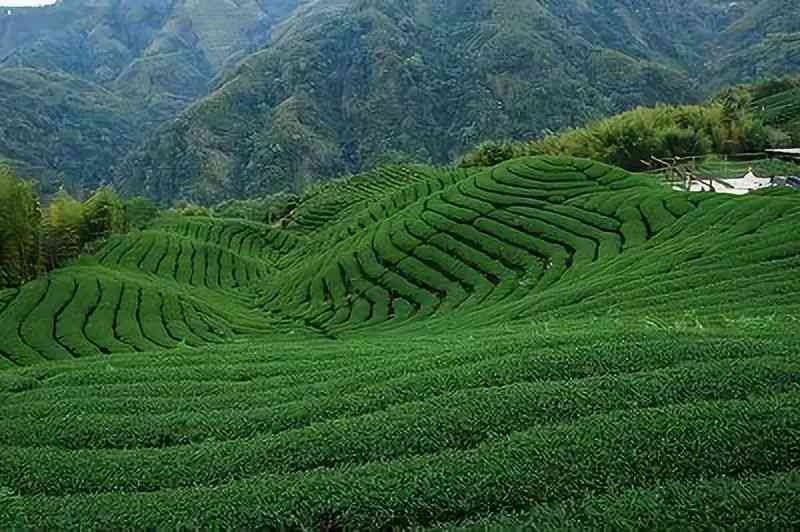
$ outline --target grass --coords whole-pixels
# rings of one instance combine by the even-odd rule
[[[159,220],[146,230],[110,241],[97,256],[0,296],[0,527],[6,529],[191,529],[594,528],[791,528],[797,521],[800,414],[800,330],[798,326],[800,243],[791,230],[800,215],[797,195],[723,196],[674,192],[646,178],[580,159],[532,158],[508,162],[484,172],[399,167],[323,188],[299,207],[282,229],[236,220],[179,217]]]

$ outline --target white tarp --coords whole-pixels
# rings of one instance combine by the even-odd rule
[[[724,193],[738,195],[743,195],[753,191],[772,186],[772,179],[759,177],[751,172],[740,178],[726,179],[713,178],[709,179],[694,180],[690,183],[689,192],[711,192]]]

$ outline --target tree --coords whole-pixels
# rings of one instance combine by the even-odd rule
[[[125,202],[124,206],[125,222],[125,229],[130,230],[134,229],[139,230],[143,229],[158,216],[158,208],[154,202],[148,199],[141,197],[135,197]]]
[[[40,252],[40,238],[41,210],[31,183],[19,180],[11,168],[0,165],[0,286],[16,286],[34,278],[41,269]]]
[[[88,243],[107,239],[112,233],[125,231],[125,212],[122,203],[114,190],[109,187],[101,187],[83,204],[83,220],[81,230],[81,239],[83,243]]]
[[[520,155],[518,152],[521,151],[520,147],[515,143],[511,141],[487,141],[482,143],[474,150],[465,155],[462,162],[462,166],[467,167],[491,167]]]
[[[49,206],[46,214],[44,226],[43,251],[44,260],[48,269],[52,269],[62,265],[69,259],[76,257],[80,254],[83,242],[81,237],[83,222],[83,207],[80,202],[73,198],[62,189]]]

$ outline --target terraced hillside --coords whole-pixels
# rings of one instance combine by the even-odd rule
[[[278,233],[267,227],[248,222],[187,219],[183,221],[159,223],[149,230],[114,239],[93,259],[56,271],[47,278],[30,283],[20,289],[0,291],[0,366],[25,365],[51,360],[61,360],[100,354],[149,351],[224,342],[237,335],[261,334],[271,327],[265,315],[254,308],[253,297],[247,289],[268,276],[276,256],[294,242],[291,235]]]
[[[800,82],[795,82],[794,87],[790,87],[786,90],[755,99],[753,102],[753,108],[763,119],[766,123],[778,128],[790,134],[794,142],[800,142]]]
[[[781,191],[738,197],[673,192],[646,178],[580,159],[532,158],[514,160],[483,172],[396,166],[324,188],[275,228],[236,220],[167,217],[144,231],[110,241],[99,255],[0,298],[0,525],[1,529],[348,529],[533,527],[544,528],[675,528],[792,529],[800,520],[800,282],[799,193]]]
[[[794,196],[733,198],[685,194],[664,189],[648,179],[588,161],[538,158],[512,161],[482,173],[444,172],[378,199],[373,198],[342,208],[351,214],[343,221],[309,235],[310,247],[297,249],[304,259],[263,289],[263,307],[284,312],[330,334],[377,324],[394,325],[430,318],[477,315],[481,324],[493,313],[500,320],[575,315],[598,315],[656,310],[660,313],[711,312],[716,316],[754,306],[761,299],[767,307],[784,288],[794,286],[794,279],[784,279],[798,264],[799,242],[795,234],[782,228],[795,225],[800,205]],[[296,218],[324,223],[326,210],[321,199],[300,210]],[[681,302],[707,281],[716,284],[713,296]],[[774,280],[776,292],[765,290],[761,280]],[[751,251],[732,257],[731,248]]]

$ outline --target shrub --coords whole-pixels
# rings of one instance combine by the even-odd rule
[[[469,167],[477,166],[482,167],[490,167],[518,156],[521,146],[517,143],[510,141],[488,141],[481,144],[473,151],[463,157],[462,166]]]
[[[248,200],[228,200],[218,204],[210,210],[215,217],[244,219],[263,223],[272,224],[288,215],[297,205],[299,201],[299,197],[293,193],[284,192],[276,194]]]
[[[755,118],[750,110],[751,97],[747,91],[731,91],[709,104],[701,106],[670,106],[662,105],[650,108],[641,107],[612,117],[599,120],[579,129],[569,129],[557,134],[525,143],[511,142],[489,142],[482,144],[463,157],[462,166],[491,166],[508,159],[530,155],[566,155],[593,159],[622,167],[628,170],[638,171],[646,169],[651,156],[662,158],[704,155],[711,153],[736,153],[761,151],[770,145],[770,133],[762,121]]]
[[[174,211],[181,216],[190,217],[208,217],[211,213],[207,207],[183,201],[177,204]]]

